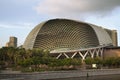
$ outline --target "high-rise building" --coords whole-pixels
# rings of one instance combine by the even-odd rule
[[[12,36],[9,38],[9,42],[6,43],[6,47],[17,47],[17,38]]]

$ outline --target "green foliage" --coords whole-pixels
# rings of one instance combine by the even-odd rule
[[[80,59],[72,59],[71,63],[72,65],[76,65],[77,66],[82,64],[82,60]]]
[[[120,65],[120,57],[116,58],[115,57],[114,66],[115,64],[118,68]]]
[[[50,60],[49,65],[50,66],[66,66],[75,65],[73,66],[81,65],[81,59],[54,59],[54,58]]]
[[[103,62],[103,61],[100,57],[96,57],[95,59],[94,57],[94,63],[99,65],[100,64],[104,63]]]
[[[95,64],[100,65],[104,64],[103,63],[103,61],[100,57],[92,58],[88,57],[85,61],[86,64],[89,65]]]
[[[10,67],[13,66],[17,66],[15,67],[19,66],[27,69],[24,70],[26,70],[29,68],[27,67],[35,66],[32,70],[32,71],[39,70],[39,71],[44,70],[44,68],[38,67],[41,65],[47,65],[45,66],[49,67],[55,68],[54,67],[72,66],[70,65],[75,66],[80,66],[82,64],[81,59],[73,59],[67,58],[69,59],[65,58],[67,59],[57,59],[50,56],[50,52],[46,50],[40,49],[35,49],[29,50],[31,49],[25,50],[24,48],[18,49],[20,48],[6,47],[2,47],[4,48],[0,48],[0,66],[1,64],[0,68],[2,66]],[[104,59],[104,60],[98,57],[94,58],[95,59],[88,57],[89,58],[85,59],[85,63],[88,65],[94,64],[107,66],[111,66],[120,67],[120,57],[116,58],[110,58]],[[46,70],[46,67],[45,69]]]
[[[120,66],[120,57],[114,58],[116,57],[109,57],[111,58],[106,58],[103,63],[104,66],[113,67],[113,66],[118,67]]]
[[[5,63],[2,61],[0,61],[0,70],[3,69],[4,69],[4,67]]]
[[[49,62],[48,66],[52,67],[61,66],[61,60],[59,59],[51,58]]]
[[[26,59],[24,60],[18,61],[18,65],[23,66],[21,67],[26,67],[30,66],[33,62],[31,58],[30,59]]]
[[[92,58],[89,57],[85,59],[85,63],[89,65],[96,63],[94,62],[96,61]]]

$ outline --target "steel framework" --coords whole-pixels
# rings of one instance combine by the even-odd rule
[[[78,50],[66,51],[55,52],[51,52],[51,54],[58,54],[54,57],[56,57],[56,59],[63,58],[61,57],[68,58],[82,58],[80,59],[84,60],[88,57],[95,58],[95,57],[99,57],[103,58],[103,55],[104,47],[94,47],[96,48],[91,48]]]

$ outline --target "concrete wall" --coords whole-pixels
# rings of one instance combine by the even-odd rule
[[[104,56],[105,58],[110,57],[120,57],[120,48],[116,49],[105,49],[104,52]]]

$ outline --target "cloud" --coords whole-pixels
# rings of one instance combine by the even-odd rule
[[[14,29],[12,28],[17,29],[30,29],[34,27],[32,23],[20,23],[12,24],[0,23],[0,28],[3,28]]]
[[[46,14],[50,16],[62,17],[66,17],[70,18],[71,17],[78,18],[82,18],[86,16],[87,15],[93,14],[94,15],[104,16],[108,13],[109,13],[117,7],[119,7],[120,5],[120,0],[103,0],[105,1],[99,0],[45,0],[41,2],[35,7],[35,10],[40,14]]]

